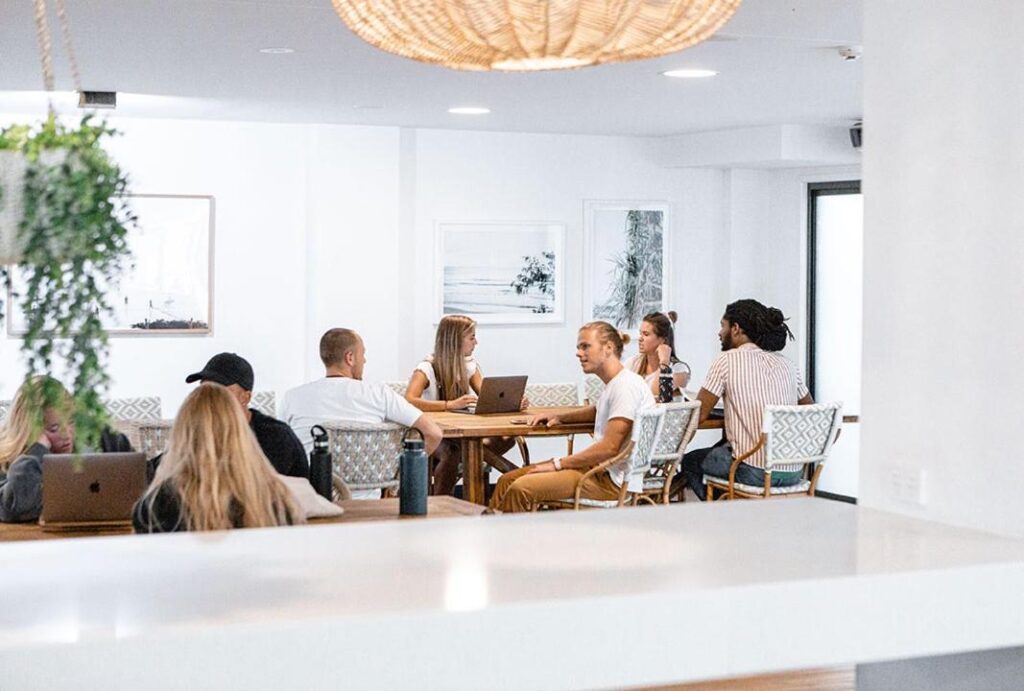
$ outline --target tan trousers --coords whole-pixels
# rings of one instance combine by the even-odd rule
[[[583,472],[567,469],[559,471],[530,473],[530,465],[504,474],[499,480],[489,506],[503,512],[527,512],[532,511],[537,502],[565,499],[570,499],[574,496],[577,485],[583,476]],[[600,500],[618,500],[620,489],[611,479],[607,472],[599,472],[587,478],[582,487],[581,497]]]

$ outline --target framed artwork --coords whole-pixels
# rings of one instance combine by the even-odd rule
[[[138,226],[129,233],[128,241],[132,256],[131,265],[125,269],[118,284],[107,291],[111,312],[102,319],[110,335],[212,334],[213,300],[213,260],[215,204],[212,196],[129,194],[129,202],[138,219]],[[20,305],[8,297],[8,334],[22,335],[27,328]],[[12,292],[16,294],[23,283],[17,271],[12,271]]]
[[[436,225],[437,319],[449,314],[464,314],[483,324],[560,323],[564,321],[564,256],[565,226],[556,222],[440,221]]]
[[[584,292],[584,320],[605,320],[620,329],[635,329],[647,313],[665,311],[665,290],[668,284],[668,235],[669,207],[668,202],[634,201],[585,201],[584,206],[585,251]]]

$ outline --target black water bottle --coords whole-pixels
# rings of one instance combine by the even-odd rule
[[[403,449],[400,459],[399,467],[400,489],[400,515],[427,515],[428,476],[428,459],[424,447],[424,440],[421,434],[419,438],[410,438],[410,434],[417,430],[409,429],[403,439]]]
[[[309,459],[310,473],[310,481],[317,493],[328,499],[332,499],[332,481],[333,477],[332,466],[332,460],[329,450],[328,433],[321,425],[315,425],[310,429],[313,440],[313,449]]]

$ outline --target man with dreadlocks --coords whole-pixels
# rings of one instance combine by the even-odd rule
[[[757,445],[761,435],[763,410],[766,405],[805,405],[813,402],[795,364],[779,353],[793,336],[781,311],[750,298],[729,303],[722,318],[719,336],[723,352],[712,363],[698,396],[701,403],[700,422],[706,420],[720,398],[724,401],[725,440],[710,448],[700,449],[686,454],[683,461],[684,472],[680,482],[685,481],[701,499],[705,498],[704,474],[727,478],[733,458],[748,452]],[[760,487],[764,482],[764,450],[760,449],[738,465],[735,482]],[[773,486],[786,486],[800,482],[802,469],[792,471],[774,470],[771,477]]]

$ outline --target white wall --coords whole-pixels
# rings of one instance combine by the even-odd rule
[[[238,351],[251,361],[256,372],[256,389],[284,389],[303,377],[305,280],[303,274],[306,239],[303,130],[295,126],[187,121],[121,120],[114,124],[125,133],[112,141],[111,152],[131,174],[133,191],[146,193],[205,194],[216,196],[214,334],[207,337],[111,337],[110,369],[113,396],[159,395],[163,398],[165,415],[172,415],[190,387],[183,382],[186,374],[199,369],[216,351]],[[5,329],[0,344],[0,397],[12,397],[24,373],[19,351],[21,340],[7,336]]]
[[[1024,197],[1019,193],[1024,179],[1024,85],[1013,69],[1024,57],[1024,4],[991,0],[969,3],[951,0],[865,0],[865,254],[862,500],[864,505],[1007,533],[1024,534],[1024,504],[1019,496],[1024,477],[1019,430],[1024,414],[1024,370],[1019,359],[1024,347],[1024,321],[1019,317],[1024,300]],[[921,485],[922,493],[906,491],[906,483]]]
[[[643,139],[417,130],[390,128],[223,123],[207,121],[114,120],[125,134],[113,143],[113,153],[129,172],[137,192],[213,194],[217,203],[214,334],[207,337],[114,337],[111,349],[112,396],[160,395],[166,416],[172,415],[190,388],[182,380],[216,352],[233,349],[249,359],[256,370],[257,388],[281,391],[321,374],[316,341],[329,326],[349,326],[362,332],[368,348],[367,379],[405,379],[433,341],[434,225],[437,219],[484,220],[550,220],[566,224],[568,258],[565,324],[529,327],[481,326],[479,358],[490,373],[528,372],[534,381],[575,381],[580,375],[574,356],[575,331],[584,318],[582,300],[583,201],[587,199],[664,199],[671,204],[672,281],[669,304],[682,315],[678,347],[700,376],[716,352],[715,326],[728,294],[725,173],[715,170],[665,170],[653,161]],[[22,375],[17,338],[0,337],[0,397],[10,397]]]

